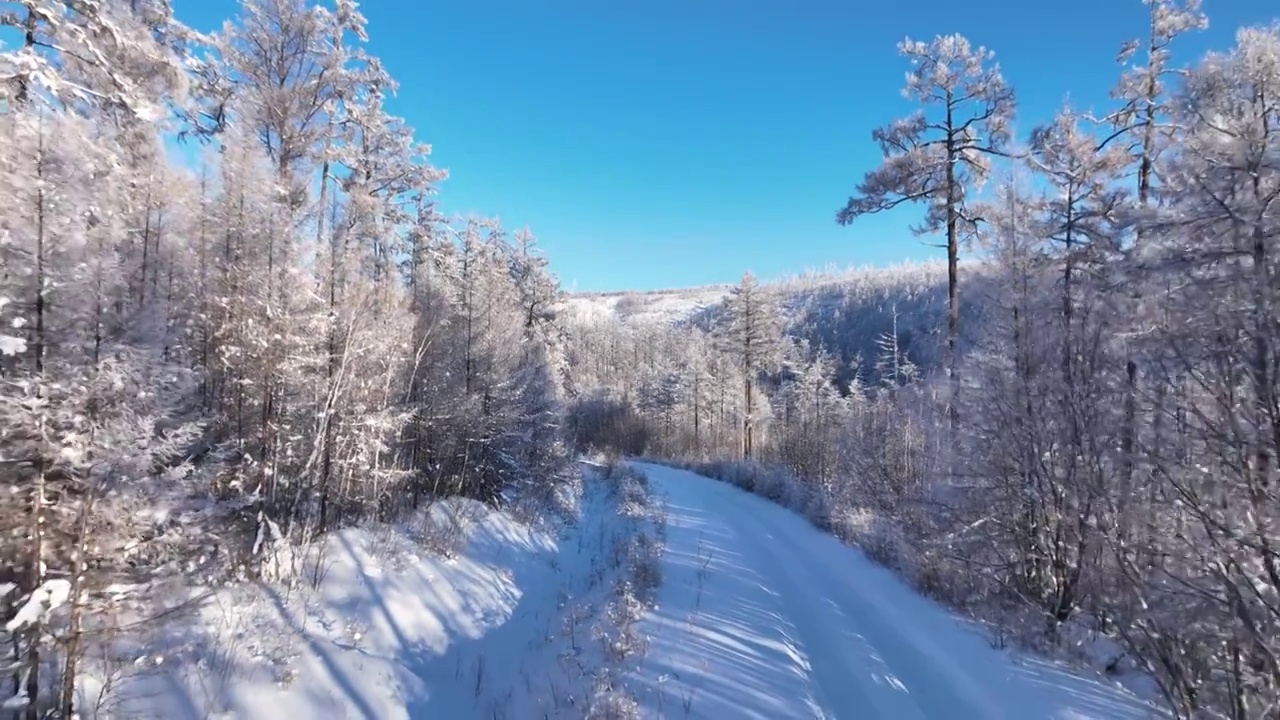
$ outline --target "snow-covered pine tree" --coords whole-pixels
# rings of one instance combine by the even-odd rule
[[[761,289],[753,275],[749,272],[744,274],[739,284],[732,288],[724,303],[718,338],[722,348],[734,361],[742,374],[742,390],[743,412],[741,430],[741,458],[752,459],[760,423],[758,412],[765,405],[757,400],[757,387],[762,377],[775,369],[781,357],[782,346],[778,312],[771,298]]]
[[[992,156],[1006,155],[1015,105],[1014,92],[1005,81],[991,51],[981,46],[974,48],[966,37],[956,34],[936,37],[930,42],[905,39],[898,50],[911,63],[903,96],[922,105],[921,110],[876,130],[872,135],[883,153],[883,165],[867,173],[856,193],[837,214],[837,222],[847,225],[863,215],[885,211],[906,203],[923,203],[926,207],[924,222],[914,229],[919,235],[944,231],[948,266],[947,372],[952,376],[951,392],[954,396],[960,387],[956,372],[959,317],[958,266],[961,241],[972,236],[977,219],[971,208],[972,197],[989,176]],[[955,398],[948,402],[950,422],[955,429]]]

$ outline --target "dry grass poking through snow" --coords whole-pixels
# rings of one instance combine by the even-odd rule
[[[648,481],[644,475],[625,465],[614,463],[605,467],[601,476],[618,505],[618,531],[614,534],[608,558],[611,570],[616,572],[603,623],[598,625],[594,634],[603,651],[604,663],[596,678],[587,714],[591,720],[629,720],[640,716],[640,703],[625,680],[648,650],[648,639],[638,629],[639,622],[653,606],[657,591],[662,582],[662,558],[666,541],[666,508],[650,492]]]

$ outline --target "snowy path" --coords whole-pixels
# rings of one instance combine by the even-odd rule
[[[1047,661],[1012,656],[992,648],[979,632],[910,589],[898,578],[789,511],[723,483],[660,466],[637,465],[649,476],[654,493],[666,496],[669,506],[664,588],[642,631],[653,639],[637,681],[638,694],[650,715],[675,718],[801,718],[993,720],[1001,719],[1126,720],[1154,717],[1150,709],[1131,695],[1104,681],[1079,677]]]

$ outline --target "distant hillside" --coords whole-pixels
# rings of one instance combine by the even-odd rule
[[[570,316],[579,321],[615,321],[629,324],[648,323],[677,324],[688,321],[707,308],[720,304],[730,287],[726,284],[669,290],[575,293],[567,295],[563,303],[562,313]]]
[[[896,317],[898,343],[912,361],[925,371],[940,366],[946,321],[946,265],[944,260],[906,263],[882,268],[857,268],[814,271],[762,284],[773,296],[783,316],[786,332],[794,338],[808,340],[812,348],[823,348],[840,361],[842,380],[850,380],[856,371],[863,382],[876,382],[874,367],[882,339],[894,331]],[[705,326],[713,323],[731,286],[718,285],[644,292],[577,293],[568,295],[563,302],[562,315],[567,321],[579,323],[617,322],[625,326],[695,324]],[[982,307],[984,268],[979,263],[967,263],[962,271],[962,315],[971,316]]]

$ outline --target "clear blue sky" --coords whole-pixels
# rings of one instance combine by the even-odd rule
[[[1069,98],[1076,107],[1104,107],[1118,70],[1113,60],[1122,42],[1143,32],[1145,9],[1140,0],[888,0],[645,0],[364,0],[373,51],[402,84],[391,110],[406,117],[450,174],[439,195],[444,212],[499,215],[508,227],[531,226],[567,290],[642,289],[735,281],[746,268],[765,278],[827,265],[880,265],[939,253],[908,232],[919,212],[907,208],[840,228],[833,215],[879,157],[870,130],[909,109],[899,93],[906,66],[895,52],[898,40],[958,31],[993,49],[1020,97],[1019,127],[1026,132]],[[1183,45],[1183,57],[1229,47],[1238,25],[1269,22],[1280,14],[1273,0],[1204,0],[1211,28]],[[200,29],[211,29],[235,13],[235,0],[173,0],[179,17]]]

